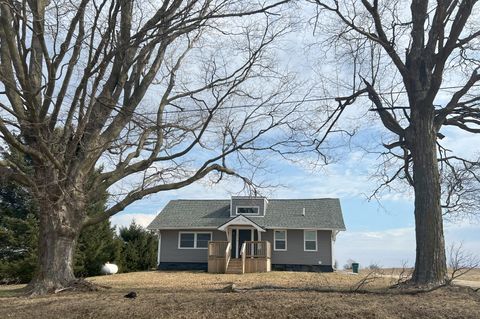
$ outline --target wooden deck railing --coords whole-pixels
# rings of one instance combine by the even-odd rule
[[[208,271],[215,273],[224,273],[227,271],[228,265],[230,261],[231,255],[231,243],[227,241],[209,241],[208,246]]]
[[[209,241],[208,246],[208,257],[225,257],[226,253],[226,249],[227,247],[230,243],[227,241]]]
[[[270,242],[266,241],[245,241],[244,244],[246,244],[246,257],[249,258],[271,258],[271,246]]]
[[[271,249],[270,242],[266,241],[245,241],[242,245],[241,249],[242,267],[242,273],[259,272],[263,272],[270,271]]]

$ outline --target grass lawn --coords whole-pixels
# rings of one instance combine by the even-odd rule
[[[77,292],[65,292],[54,295],[33,298],[17,297],[19,286],[0,286],[0,318],[182,318],[480,318],[480,293],[471,290],[450,288],[417,295],[382,295],[351,293],[323,293],[311,291],[290,291],[254,290],[231,293],[222,292],[222,288],[234,283],[239,288],[249,288],[259,286],[277,286],[298,288],[341,287],[350,287],[364,276],[339,273],[324,274],[293,272],[274,272],[258,274],[232,275],[220,275],[197,272],[140,272],[89,278],[92,282],[112,287],[98,292],[81,293]],[[390,278],[381,278],[371,284],[370,289],[377,289],[388,286],[394,280]],[[126,299],[122,296],[132,290],[137,292],[138,298],[134,300]]]

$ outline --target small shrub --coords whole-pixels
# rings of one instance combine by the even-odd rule
[[[352,259],[348,259],[346,263],[343,267],[345,270],[351,270],[352,268],[352,263],[356,263],[356,261]]]
[[[376,264],[370,264],[368,267],[368,269],[373,270],[380,270],[381,267]]]

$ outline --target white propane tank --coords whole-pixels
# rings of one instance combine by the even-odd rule
[[[102,266],[101,271],[102,274],[109,275],[116,274],[118,271],[118,266],[114,264],[108,262]]]

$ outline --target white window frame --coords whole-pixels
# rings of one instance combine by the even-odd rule
[[[288,246],[287,245],[287,229],[275,229],[273,230],[274,244],[274,251],[287,251]],[[285,249],[277,249],[276,244],[276,232],[278,231],[283,231],[285,234],[285,240],[284,238],[285,244]]]
[[[259,216],[260,214],[260,206],[236,206],[236,215],[253,216]],[[247,213],[245,213],[239,214],[238,211],[239,208],[255,208],[257,209],[257,213],[251,213],[253,214]]]
[[[316,230],[304,230],[304,251],[307,252],[314,252],[318,251],[318,231]],[[315,234],[315,248],[314,250],[310,249],[306,249],[306,241],[307,243],[306,237],[306,233],[309,232],[314,232]],[[312,240],[307,240],[310,241],[314,241]]]
[[[210,234],[210,241],[211,241],[213,237],[213,233],[211,232],[203,232],[185,231],[180,231],[178,234],[178,249],[201,249],[205,250],[208,249],[208,244],[207,247],[197,247],[197,235],[200,234]],[[194,234],[194,247],[181,247],[181,235],[184,234]]]

